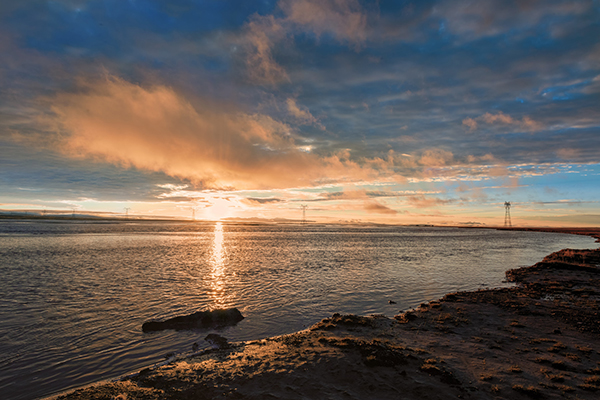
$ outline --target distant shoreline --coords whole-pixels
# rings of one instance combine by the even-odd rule
[[[58,215],[48,216],[23,214],[13,215],[0,212],[0,220],[33,220],[40,221],[44,220],[53,221],[66,221],[71,222],[75,221],[86,222],[167,222],[205,224],[213,224],[219,222],[227,224],[258,225],[288,224],[313,226],[328,225],[369,226],[404,227],[452,228],[471,229],[483,229],[544,232],[570,234],[590,236],[596,238],[600,243],[600,227],[517,227],[450,225],[412,224],[402,225],[374,223],[367,222],[361,223],[319,222],[309,221],[309,223],[303,223],[302,220],[280,219],[271,220],[267,219],[236,219],[212,220],[199,220],[159,217],[155,218],[130,216],[131,217],[116,217],[85,215],[80,216]]]

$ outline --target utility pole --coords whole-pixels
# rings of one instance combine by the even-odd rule
[[[504,203],[505,209],[505,214],[504,227],[512,227],[510,212],[511,204],[510,202],[506,202]]]
[[[306,209],[309,207],[306,205],[301,205],[302,211],[302,223],[305,224],[306,224]]]

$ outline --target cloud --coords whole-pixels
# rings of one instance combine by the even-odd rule
[[[429,197],[422,195],[416,196],[408,196],[406,199],[409,204],[414,207],[419,208],[426,208],[433,207],[441,205],[445,205],[454,201],[451,200],[447,200]]]
[[[294,150],[294,144],[289,134],[289,127],[266,116],[257,114],[251,115],[240,112],[231,107],[202,100],[195,106],[171,89],[164,86],[143,87],[115,78],[109,78],[103,81],[85,83],[81,92],[57,94],[52,100],[53,121],[64,135],[61,150],[70,155],[93,158],[115,164],[151,171],[160,171],[172,176],[191,180],[206,187],[280,186],[277,174],[292,174],[291,181],[303,180],[293,170],[310,167],[310,160],[302,153]]]
[[[310,112],[306,107],[302,107],[298,106],[296,100],[293,98],[288,98],[286,101],[288,111],[300,124],[314,125],[318,126],[324,130],[325,128]]]
[[[369,200],[364,203],[364,208],[366,211],[371,213],[386,214],[394,215],[399,213],[397,211],[374,200]]]
[[[287,34],[283,26],[272,16],[260,17],[262,16],[256,16],[248,22],[244,31],[244,44],[246,48],[246,68],[249,78],[256,83],[273,85],[285,81],[289,81],[289,77],[285,69],[274,60],[273,55],[273,48],[276,43],[282,41]]]
[[[51,126],[57,132],[59,150],[73,157],[86,158],[147,171],[162,172],[173,177],[188,180],[204,188],[226,188],[249,189],[286,188],[340,182],[357,182],[365,180],[400,180],[405,179],[395,172],[393,158],[353,159],[349,150],[342,150],[322,157],[302,151],[297,147],[291,127],[265,115],[243,113],[231,105],[221,104],[204,99],[194,99],[194,104],[167,86],[141,87],[113,76],[100,81],[84,82],[79,91],[60,93],[49,99],[53,114],[43,121],[46,127]]]
[[[477,128],[477,123],[474,119],[467,117],[469,118],[465,118],[462,122],[462,124],[468,127],[471,132]]]
[[[522,127],[529,131],[538,131],[542,129],[543,125],[539,122],[533,120],[529,117],[528,116],[524,116],[521,121],[520,124]]]
[[[524,116],[521,120],[515,119],[511,115],[505,114],[501,111],[494,114],[488,112],[474,119],[469,117],[463,119],[462,124],[469,128],[469,131],[475,131],[478,127],[478,123],[482,122],[491,125],[511,125],[529,131],[540,131],[544,126],[539,122],[535,121],[528,116]]]
[[[481,115],[480,119],[488,124],[500,123],[503,124],[513,124],[514,122],[513,118],[509,115],[504,115],[501,111],[496,114],[486,113],[482,116]]]
[[[245,202],[253,206],[266,204],[277,203],[283,202],[284,200],[279,198],[275,198],[271,197],[272,198],[245,198],[244,201]]]
[[[444,166],[453,161],[453,156],[452,152],[441,149],[430,149],[424,151],[418,163],[427,167],[439,167]]]
[[[474,3],[468,2],[440,1],[436,6],[434,14],[445,19],[448,30],[466,40],[473,40],[481,37],[492,36],[511,31],[515,34],[535,26],[543,20],[555,16],[562,17],[570,15],[580,15],[588,12],[592,12],[593,2],[589,1],[581,1],[577,2],[566,1],[541,2],[537,0],[522,0],[518,2],[509,2],[501,0],[480,0]],[[555,27],[556,23],[549,26]]]
[[[348,42],[358,45],[366,39],[366,32],[367,18],[361,6],[357,0],[283,0],[279,2],[279,6],[287,16],[286,20],[306,31],[312,32],[318,37],[326,33],[332,34],[339,42]]]
[[[564,160],[571,160],[576,159],[580,156],[580,151],[576,149],[570,148],[561,148],[556,151],[557,156]]]
[[[276,61],[274,55],[275,49],[283,43],[289,43],[294,34],[309,32],[315,34],[318,39],[325,34],[331,34],[339,43],[348,43],[358,49],[366,37],[366,16],[357,0],[282,0],[277,4],[285,16],[281,17],[254,15],[244,27],[240,40],[245,49],[244,53],[247,72],[251,81],[260,84],[274,85],[283,82],[289,82],[290,78],[285,68]]]

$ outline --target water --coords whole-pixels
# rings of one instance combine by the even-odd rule
[[[0,224],[0,394],[8,399],[33,399],[100,380],[116,377],[160,361],[170,352],[189,352],[195,341],[203,348],[208,330],[143,333],[140,326],[148,319],[169,317],[214,308],[238,307],[246,318],[238,324],[217,332],[233,341],[257,339],[301,330],[334,313],[379,314],[390,316],[424,302],[436,299],[451,291],[501,286],[507,269],[534,264],[551,252],[564,248],[596,248],[594,240],[588,237],[549,233],[442,228],[304,226],[265,226],[177,223],[76,223],[8,221]]]

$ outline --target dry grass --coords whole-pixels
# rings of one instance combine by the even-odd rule
[[[533,398],[540,398],[542,395],[539,389],[533,386],[528,386],[526,387],[522,385],[515,385],[511,388],[514,390],[521,393]]]
[[[600,385],[600,376],[593,376],[591,377],[585,378],[584,382],[587,384],[598,385]]]
[[[564,356],[569,359],[574,361],[579,362],[581,361],[581,357],[579,355],[572,353],[566,353]]]
[[[590,355],[593,350],[593,349],[587,346],[582,346],[576,345],[577,350],[585,354],[586,355]]]
[[[517,373],[521,373],[523,372],[521,368],[517,365],[513,365],[508,368],[509,373],[510,372]]]
[[[494,376],[491,374],[482,374],[480,377],[481,380],[486,381],[490,381],[494,379]]]
[[[548,349],[549,352],[557,353],[567,348],[562,342],[558,342]]]
[[[565,375],[561,374],[554,374],[549,370],[545,368],[541,368],[540,371],[546,378],[553,382],[557,382],[559,383],[564,382],[565,378]]]
[[[593,392],[600,390],[600,387],[596,386],[597,385],[585,384],[579,384],[581,385],[577,385],[582,389],[588,391],[595,391]]]

